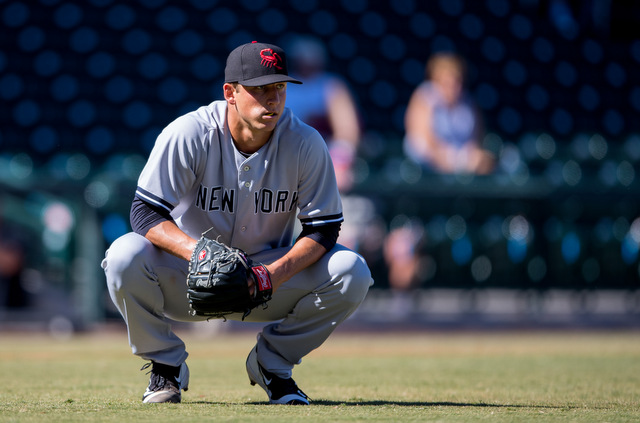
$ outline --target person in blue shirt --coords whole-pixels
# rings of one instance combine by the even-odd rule
[[[304,84],[293,88],[287,92],[287,106],[304,122],[316,129],[327,142],[334,166],[340,191],[344,193],[351,190],[353,183],[352,168],[356,157],[362,130],[356,103],[347,82],[340,76],[328,70],[329,57],[323,44],[312,36],[296,36],[290,43],[288,50],[293,75],[304,80]]]

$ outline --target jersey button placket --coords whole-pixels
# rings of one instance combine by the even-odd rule
[[[251,171],[251,167],[247,164],[243,164],[245,165],[242,165],[240,174],[242,175],[242,179],[244,180],[243,185],[246,189],[251,187],[251,177],[249,174],[250,169]]]
[[[241,208],[243,209],[251,204],[251,189],[253,182],[252,168],[249,164],[243,163],[238,167],[238,180],[242,199],[240,199]],[[237,234],[240,240],[246,235],[247,229],[246,220],[243,216],[243,213],[238,213],[234,220],[234,234]]]

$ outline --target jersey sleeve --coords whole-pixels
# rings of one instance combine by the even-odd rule
[[[136,196],[151,205],[170,212],[179,204],[181,198],[189,192],[197,182],[198,175],[202,173],[207,158],[207,148],[204,140],[207,135],[203,127],[193,118],[188,115],[184,115],[167,126],[158,137],[147,161],[139,177],[136,192]]]
[[[299,166],[301,166],[300,172],[301,178],[299,182],[299,219],[304,229],[315,228],[326,225],[340,224],[343,220],[342,206],[335,175],[333,164],[325,142],[317,132],[313,131],[308,139],[307,145],[301,155]]]

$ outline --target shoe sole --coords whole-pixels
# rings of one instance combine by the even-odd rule
[[[156,391],[158,392],[153,392],[143,398],[143,403],[181,403],[181,395],[175,393],[170,391]]]

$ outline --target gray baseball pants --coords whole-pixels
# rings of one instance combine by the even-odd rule
[[[269,322],[258,336],[259,362],[268,370],[283,378],[290,378],[293,367],[305,356],[324,342],[338,325],[354,312],[364,299],[373,282],[369,268],[362,257],[343,246],[337,245],[315,264],[304,270],[282,285],[274,294],[266,309],[258,306],[244,321]],[[102,263],[111,299],[125,320],[132,352],[146,360],[177,366],[186,360],[188,355],[184,342],[172,331],[172,321],[193,322],[207,320],[203,317],[189,315],[186,280],[188,262],[160,250],[139,234],[129,233],[117,239],[110,247]],[[251,257],[255,261],[269,263],[283,256],[289,248],[280,248],[259,253]],[[227,316],[232,320],[241,320],[242,315]]]

